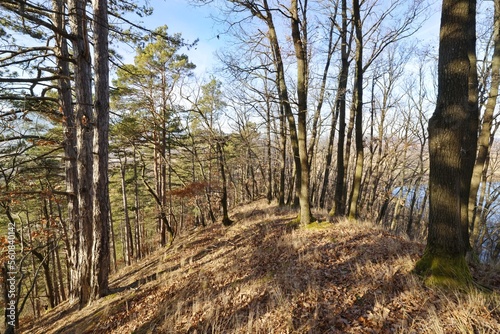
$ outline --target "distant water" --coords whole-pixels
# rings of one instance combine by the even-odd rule
[[[476,218],[476,222],[483,218],[486,222],[485,227],[481,232],[485,236],[485,240],[482,245],[479,257],[481,262],[488,262],[492,260],[492,257],[496,257],[495,262],[500,262],[500,182],[486,184],[488,194],[482,202],[478,204],[478,213],[480,216]],[[392,196],[404,199],[404,205],[409,208],[411,204],[413,197],[417,191],[415,209],[419,212],[422,207],[427,203],[423,203],[427,189],[427,185],[421,185],[418,187],[409,187],[405,186],[399,187],[395,187],[392,192]],[[479,199],[481,188],[478,195],[478,202]]]

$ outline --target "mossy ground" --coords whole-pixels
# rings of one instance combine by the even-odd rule
[[[439,287],[449,289],[465,289],[471,286],[473,280],[468,266],[465,257],[459,255],[455,256],[434,254],[430,251],[427,248],[423,256],[415,265],[415,273],[423,277],[426,285]]]

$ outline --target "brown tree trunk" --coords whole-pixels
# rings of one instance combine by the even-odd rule
[[[293,202],[293,206],[299,206],[299,197],[301,186],[301,162],[299,148],[299,142],[296,123],[295,120],[290,103],[287,85],[286,83],[284,66],[282,58],[281,51],[271,11],[266,2],[265,5],[266,17],[261,17],[267,24],[269,31],[268,36],[271,47],[276,73],[277,89],[280,103],[289,126],[291,145],[296,173],[295,184],[295,194]]]
[[[342,64],[339,78],[338,97],[336,104],[339,115],[339,132],[337,150],[337,177],[335,189],[334,202],[330,215],[335,216],[341,216],[345,215],[345,172],[344,149],[346,125],[346,96],[349,67],[349,62],[348,58],[350,47],[350,42],[348,45],[347,36],[347,0],[342,0],[342,27],[341,36],[342,40],[341,45],[341,60]]]
[[[482,121],[478,142],[478,151],[472,178],[468,204],[469,217],[469,223],[473,242],[477,241],[477,237],[479,233],[478,229],[479,225],[476,221],[477,201],[478,191],[490,147],[494,111],[497,104],[500,79],[500,0],[495,0],[494,25],[493,38],[494,48],[491,66],[491,85]]]
[[[123,246],[124,250],[125,261],[126,265],[131,265],[132,260],[133,256],[133,249],[132,234],[129,214],[128,205],[128,199],[126,189],[126,168],[125,168],[127,160],[125,155],[123,159],[119,156],[120,163],[121,185],[122,193],[123,215],[125,232],[124,240],[125,242]]]
[[[467,31],[468,43],[468,55],[470,64],[469,68],[468,85],[468,103],[469,111],[463,133],[463,143],[461,153],[461,189],[460,193],[462,234],[467,252],[471,250],[469,232],[469,203],[471,187],[471,180],[475,163],[478,140],[479,112],[478,99],[478,80],[476,54],[476,0],[470,0],[469,3],[468,27]]]
[[[78,216],[78,198],[76,194],[78,187],[77,165],[76,138],[75,116],[73,112],[69,62],[69,52],[67,39],[59,34],[56,34],[56,45],[57,61],[60,74],[58,81],[59,90],[60,110],[63,116],[63,131],[65,136],[63,142],[65,162],[65,180],[67,196],[67,218],[66,223],[68,227],[68,232],[66,236],[67,257],[69,265],[70,277],[75,279],[69,279],[69,295],[72,300],[77,299],[78,276],[77,272],[78,264],[78,253],[79,243],[78,232],[80,228]],[[64,5],[65,1],[61,0],[53,0],[54,15],[54,21],[57,28],[62,31],[65,31],[65,16]]]
[[[228,226],[232,225],[233,221],[229,218],[228,211],[227,188],[227,184],[225,168],[224,153],[223,151],[224,139],[220,138],[216,138],[216,147],[221,178],[222,185],[221,204],[223,213],[222,222],[224,226]]]
[[[328,45],[327,58],[324,69],[323,74],[320,91],[320,98],[317,106],[313,125],[312,142],[310,143],[308,151],[310,156],[310,165],[312,161],[316,133],[317,124],[324,100],[327,77],[334,49],[333,44],[333,35],[335,24],[334,20],[332,17],[329,33],[329,40]],[[332,111],[331,126],[326,158],[325,164],[323,181],[318,201],[318,205],[321,209],[325,207],[325,201],[326,193],[329,182],[330,169],[333,152],[333,146],[335,133],[335,129],[338,113]]]
[[[271,104],[270,97],[268,94],[266,97],[266,131],[267,151],[266,149],[267,157],[267,190],[266,197],[270,205],[273,198],[273,175],[272,152],[271,147],[272,143],[271,138],[271,128],[272,124],[271,117]]]
[[[108,293],[108,281],[110,265],[109,230],[109,191],[108,187],[109,125],[109,63],[108,40],[108,14],[107,10],[108,0],[92,0],[94,16],[93,24],[94,36],[94,48],[95,70],[94,77],[95,83],[94,106],[94,118],[96,125],[96,129],[94,133],[94,142],[93,146],[97,153],[94,157],[93,177],[94,192],[93,215],[93,230],[91,292],[91,300],[104,296]]]
[[[461,164],[462,152],[465,143],[463,134],[470,116],[468,83],[470,62],[468,53],[469,47],[469,35],[462,33],[469,30],[470,1],[465,0],[443,0],[439,52],[438,75],[438,93],[436,110],[429,121],[429,144],[430,164],[429,187],[429,218],[427,244],[423,255],[416,265],[416,272],[426,277],[426,283],[444,286],[461,286],[471,281],[471,276],[465,260],[467,246],[464,240],[461,218],[461,184],[464,173],[468,173]]]
[[[139,192],[138,183],[137,161],[136,156],[136,149],[134,146],[133,152],[133,156],[134,188],[134,201],[135,223],[135,250],[136,258],[138,259],[142,258],[142,244],[141,231],[140,208]]]
[[[280,175],[279,182],[278,205],[281,206],[285,206],[285,190],[286,168],[287,149],[286,126],[286,122],[285,118],[284,110],[283,106],[280,106],[280,123],[279,121],[280,135],[281,158]]]
[[[76,132],[77,164],[78,183],[76,194],[78,199],[79,213],[78,220],[79,226],[77,230],[78,246],[76,250],[78,258],[75,269],[72,274],[72,285],[75,289],[73,295],[78,301],[81,308],[88,303],[91,293],[92,231],[93,219],[92,181],[93,173],[92,145],[93,133],[92,104],[92,83],[90,49],[87,30],[88,20],[86,14],[86,1],[80,0],[69,0],[68,9],[71,32],[73,36],[74,83],[75,89],[75,111],[76,117],[75,122]]]
[[[300,32],[299,23],[300,19],[298,13],[298,0],[292,0],[291,5],[291,25],[292,35],[297,63],[297,82],[298,114],[298,130],[297,134],[298,146],[298,150],[300,161],[300,170],[297,174],[300,178],[300,190],[299,194],[300,212],[300,220],[301,224],[309,224],[312,219],[309,194],[310,170],[307,151],[307,144],[306,140],[307,134],[307,117],[308,79],[307,81],[308,71],[306,45],[307,41],[303,42]],[[301,21],[306,21],[304,16]]]
[[[117,261],[116,246],[116,242],[114,230],[112,210],[110,210],[109,215],[109,220],[110,240],[110,249],[111,253],[110,266],[110,270],[111,272],[115,272],[118,270]],[[110,202],[108,205],[111,207]]]
[[[356,162],[355,170],[353,180],[351,199],[349,207],[349,219],[356,219],[358,215],[358,203],[360,195],[364,159],[363,140],[362,118],[363,100],[363,45],[362,24],[360,16],[360,9],[359,0],[353,0],[353,7],[354,23],[355,27],[356,53],[355,59],[356,63],[354,91],[355,117],[355,126]]]

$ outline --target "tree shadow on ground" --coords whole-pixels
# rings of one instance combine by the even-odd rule
[[[279,310],[286,304],[291,310],[291,314],[284,318],[283,329],[295,332],[329,333],[341,332],[346,327],[369,317],[376,318],[377,312],[377,298],[393,298],[405,290],[405,282],[409,274],[398,271],[380,276],[375,273],[367,273],[367,277],[374,274],[373,282],[360,290],[356,283],[360,278],[359,269],[367,264],[387,261],[395,257],[415,256],[415,247],[401,239],[387,234],[380,234],[380,238],[374,238],[374,232],[356,234],[340,243],[335,242],[335,226],[323,233],[332,234],[331,242],[315,245],[305,236],[295,238],[289,227],[289,219],[275,219],[270,222],[257,223],[233,238],[222,241],[224,245],[230,244],[234,246],[218,257],[224,256],[227,265],[228,279],[211,286],[208,295],[212,301],[213,315],[196,319],[192,323],[181,328],[165,328],[165,316],[167,307],[158,311],[157,315],[137,329],[136,333],[171,332],[202,333],[227,333],[254,327],[256,322],[268,316],[278,316]],[[195,284],[188,284],[176,293],[184,297],[188,307],[194,305],[188,301],[197,299],[200,287]],[[253,244],[252,251],[244,256],[237,250],[249,243]],[[379,330],[388,330],[390,323],[386,324],[382,314],[382,319],[377,319]],[[211,250],[205,250],[193,257],[195,261],[201,261]],[[252,295],[243,293],[246,286],[255,285],[259,282]],[[239,272],[240,276],[230,279],[230,272]],[[225,296],[232,296],[233,300],[229,303]],[[397,239],[389,246],[391,238]],[[208,258],[207,263],[217,259]],[[237,269],[243,265],[247,270]],[[198,269],[205,264],[200,263]]]
[[[55,333],[104,333],[109,332],[131,321],[136,321],[133,333],[230,333],[239,331],[266,332],[266,319],[279,319],[280,328],[273,328],[275,332],[341,333],[377,314],[377,303],[380,298],[390,299],[405,291],[408,273],[400,270],[378,274],[375,269],[364,273],[364,268],[391,261],[398,257],[415,257],[417,252],[414,244],[384,232],[370,230],[353,232],[333,224],[319,231],[294,230],[289,223],[296,215],[289,211],[288,216],[276,215],[276,208],[253,209],[254,217],[243,212],[239,223],[229,229],[219,226],[211,227],[188,240],[176,239],[178,245],[151,259],[112,282],[112,294],[104,299],[108,301],[88,310],[79,317],[76,309],[68,309],[65,314],[76,313]],[[377,331],[389,330],[391,324],[382,316],[377,319]],[[150,307],[147,319],[139,319],[142,309]],[[55,322],[63,316],[59,313],[48,318]],[[147,302],[155,293],[158,299]],[[139,276],[132,281],[130,275]],[[248,223],[249,217],[255,221]]]

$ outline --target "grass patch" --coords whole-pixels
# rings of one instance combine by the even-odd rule
[[[323,222],[317,220],[309,224],[302,226],[307,230],[322,230],[331,228],[333,225],[329,222],[325,221],[321,221]]]

